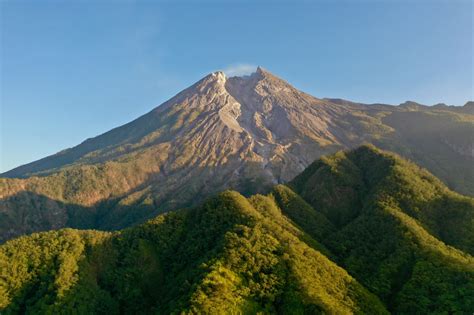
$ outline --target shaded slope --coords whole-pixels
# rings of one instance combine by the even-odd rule
[[[430,111],[408,112],[396,112],[383,119],[384,123],[398,131],[395,139],[378,145],[390,151],[397,152],[428,169],[452,189],[463,194],[473,195],[474,189],[474,166],[474,139],[473,120],[470,115],[459,115],[434,109]]]

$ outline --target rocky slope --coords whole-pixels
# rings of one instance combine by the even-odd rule
[[[266,191],[274,184],[287,182],[317,158],[344,148],[352,148],[366,142],[400,153],[426,167],[456,191],[474,195],[473,147],[474,139],[474,116],[451,108],[431,108],[410,104],[396,107],[385,105],[366,105],[339,100],[319,99],[302,92],[259,67],[251,76],[227,78],[222,72],[212,73],[147,114],[125,125],[86,141],[75,147],[4,173],[0,179],[0,240],[35,231],[64,227],[115,229],[141,222],[162,212],[196,204],[209,195],[227,188],[235,189],[246,195]]]

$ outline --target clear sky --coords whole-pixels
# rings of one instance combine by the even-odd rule
[[[0,171],[4,171],[72,146],[142,115],[210,72],[223,69],[230,73],[246,72],[258,64],[288,81],[298,88],[317,97],[334,97],[369,103],[378,102],[396,104],[409,100],[431,105],[439,102],[460,105],[473,98],[473,2],[459,0],[304,1],[221,1],[204,2],[200,1],[16,1],[0,0],[1,41],[0,70],[1,116]]]

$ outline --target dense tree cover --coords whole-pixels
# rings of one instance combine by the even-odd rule
[[[84,266],[85,252],[108,237],[108,233],[93,231],[80,231],[69,229],[44,233],[39,233],[13,240],[1,247],[0,254],[0,308],[5,314],[28,313],[58,313],[64,309],[73,309],[80,313],[86,313],[109,302],[110,297],[97,289],[91,278],[95,271],[88,266]],[[87,304],[80,301],[87,300]],[[78,283],[83,283],[79,287]]]
[[[445,313],[467,312],[474,309],[474,273],[473,242],[474,203],[472,198],[464,197],[449,191],[441,182],[424,170],[394,155],[379,150],[371,146],[365,146],[353,151],[340,153],[316,162],[289,185],[313,207],[304,207],[309,217],[321,212],[337,227],[336,231],[321,238],[312,234],[330,250],[339,264],[384,301],[389,309],[396,313],[405,313],[411,310],[416,313]],[[312,226],[307,227],[307,220],[299,213],[303,207],[294,207],[288,202],[279,204],[285,213],[310,234]],[[278,195],[291,188],[278,186],[272,193]],[[293,199],[301,198],[294,192]],[[292,193],[284,192],[288,197]]]
[[[192,210],[183,210],[160,216],[140,226],[115,233],[69,230],[46,232],[9,241],[1,247],[0,261],[2,268],[0,287],[2,299],[0,306],[4,313],[42,313],[75,312],[79,314],[96,313],[229,313],[328,313],[361,313],[382,314],[387,313],[381,302],[341,268],[316,249],[318,245],[283,216],[272,197],[258,196],[247,199],[235,192],[225,192]]]
[[[452,245],[474,255],[474,229],[472,228],[474,220],[474,199],[452,192],[435,177],[425,170],[405,160],[394,154],[379,150],[373,146],[367,145],[353,151],[345,152],[341,151],[330,157],[324,157],[311,165],[288,185],[313,207],[325,216],[334,224],[341,227],[356,218],[367,205],[374,203],[376,199],[394,203],[405,213],[417,220],[419,224],[447,244]]]
[[[288,314],[388,314],[464,314],[474,310],[474,258],[470,255],[472,248],[472,232],[465,220],[472,222],[473,200],[451,192],[429,173],[397,157],[367,145],[354,151],[339,153],[316,162],[287,186],[278,184],[268,196],[256,195],[246,198],[236,192],[226,191],[196,207],[161,215],[141,225],[116,232],[81,231],[69,229],[32,234],[9,241],[0,247],[0,312],[7,314],[67,313],[152,314],[237,314],[275,313]]]

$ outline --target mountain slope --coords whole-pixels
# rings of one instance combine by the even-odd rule
[[[427,108],[420,106],[367,105],[338,100],[318,99],[300,91],[259,67],[252,76],[226,78],[222,72],[212,73],[145,115],[127,124],[54,155],[4,173],[0,181],[0,241],[26,233],[63,227],[117,229],[141,222],[163,212],[197,204],[206,197],[224,189],[232,188],[246,195],[268,191],[274,184],[288,182],[321,155],[333,153],[341,149],[356,147],[366,142],[397,152],[427,168],[453,188],[463,193],[474,195],[473,147],[474,139],[474,116],[447,108]]]
[[[315,162],[287,185],[278,185],[266,196],[259,194],[246,198],[236,192],[227,191],[207,200],[199,206],[163,214],[141,225],[115,232],[81,231],[69,229],[32,234],[8,241],[0,247],[0,311],[7,313],[43,313],[75,310],[80,313],[227,313],[364,314],[425,314],[468,313],[474,308],[474,259],[472,255],[472,231],[467,224],[474,219],[474,199],[453,193],[429,173],[397,156],[368,145],[352,151],[340,152]],[[443,206],[427,207],[440,198],[444,199]],[[437,221],[440,216],[444,218],[445,226]],[[456,218],[467,223],[449,221]]]

